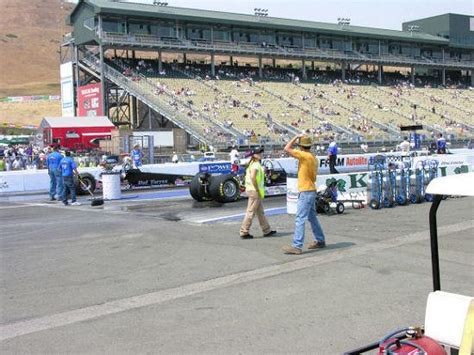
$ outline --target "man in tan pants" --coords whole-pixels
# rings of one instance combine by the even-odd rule
[[[264,186],[265,178],[263,169],[260,163],[262,158],[261,153],[263,152],[263,148],[256,148],[251,151],[251,158],[246,170],[245,181],[245,186],[248,197],[248,204],[245,217],[240,230],[240,237],[243,239],[252,239],[253,237],[249,232],[254,216],[256,215],[259,221],[260,226],[264,234],[264,238],[273,235],[277,232],[272,230],[264,214],[263,200],[264,198]]]

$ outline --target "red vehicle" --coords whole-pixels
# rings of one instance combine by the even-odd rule
[[[96,117],[45,117],[40,124],[39,133],[43,134],[43,141],[45,145],[59,144],[62,147],[74,150],[84,150],[99,148],[99,140],[104,139],[110,139],[112,132],[116,128],[107,117],[101,116]]]

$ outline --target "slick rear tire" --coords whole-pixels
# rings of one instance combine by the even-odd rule
[[[209,193],[211,198],[216,201],[223,203],[233,202],[238,200],[240,197],[240,183],[237,177],[230,175],[220,175],[212,177],[209,186]]]
[[[336,210],[337,214],[342,214],[344,212],[345,208],[344,204],[341,202],[340,202],[336,204]]]
[[[76,184],[76,191],[77,195],[87,195],[89,194],[88,189],[93,194],[96,188],[96,181],[94,177],[91,174],[87,173],[81,173],[79,175],[82,181],[82,185],[78,178]]]
[[[208,180],[208,179],[212,180],[212,178],[211,177],[207,177],[206,174],[205,174],[200,173],[195,175],[191,181],[189,188],[190,193],[194,200],[195,200],[199,202],[208,201],[212,199],[206,191],[206,187],[203,183],[202,180]]]

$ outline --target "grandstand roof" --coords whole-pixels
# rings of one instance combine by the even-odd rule
[[[112,14],[130,17],[131,16],[154,18],[165,18],[174,19],[179,18],[183,20],[221,24],[240,24],[244,26],[253,27],[270,28],[324,33],[333,34],[370,37],[380,39],[391,39],[415,42],[420,42],[438,44],[447,44],[448,40],[440,37],[418,32],[411,33],[409,32],[376,28],[349,25],[341,26],[337,24],[291,19],[271,17],[263,17],[245,14],[166,6],[157,6],[148,4],[99,0],[80,0],[68,18],[69,23],[73,22],[74,14],[83,4],[87,4],[91,6],[96,14]]]

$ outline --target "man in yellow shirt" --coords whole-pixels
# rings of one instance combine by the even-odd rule
[[[316,215],[316,208],[315,204],[316,192],[316,185],[315,185],[318,167],[318,162],[315,156],[311,152],[312,141],[310,137],[305,135],[295,136],[283,149],[291,156],[298,159],[298,190],[299,192],[297,206],[297,212],[295,222],[295,232],[292,245],[284,246],[282,249],[285,254],[301,255],[305,236],[305,222],[307,218],[311,225],[314,241],[308,245],[308,249],[316,249],[325,247],[325,237]],[[292,149],[298,139],[299,150]]]

